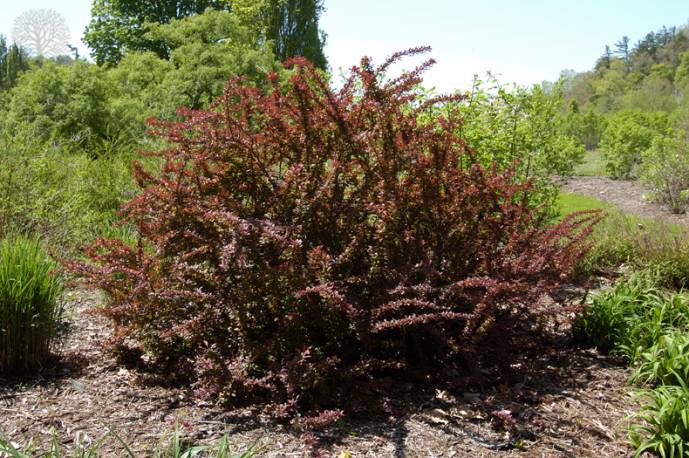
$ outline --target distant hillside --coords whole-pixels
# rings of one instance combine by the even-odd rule
[[[581,109],[605,113],[628,109],[647,111],[673,111],[680,102],[689,85],[689,26],[664,28],[649,33],[634,45],[626,35],[612,46],[606,45],[602,55],[595,64],[593,70],[581,73],[564,73],[566,81],[566,98],[575,101]]]

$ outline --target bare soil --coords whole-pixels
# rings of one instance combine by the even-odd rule
[[[680,215],[672,213],[666,206],[648,200],[649,190],[636,180],[614,180],[608,177],[594,176],[576,176],[563,179],[562,191],[586,195],[616,205],[623,212],[669,223],[689,225],[689,215],[685,214]]]
[[[322,456],[336,456],[346,450],[354,457],[595,457],[630,456],[632,452],[625,440],[624,418],[636,410],[627,381],[629,373],[619,362],[589,350],[578,349],[563,341],[551,346],[537,346],[514,360],[512,367],[521,377],[517,384],[489,383],[478,389],[415,395],[413,386],[399,395],[407,405],[399,414],[382,417],[350,419],[332,431],[315,436],[310,440],[297,430],[264,417],[258,409],[227,410],[215,405],[199,403],[188,390],[144,384],[141,375],[121,367],[99,343],[109,334],[107,322],[87,312],[100,301],[97,293],[75,290],[67,298],[67,327],[58,362],[45,370],[37,377],[0,381],[0,432],[16,444],[26,446],[30,441],[45,448],[53,435],[67,448],[96,441],[113,429],[140,456],[149,456],[162,435],[171,433],[178,424],[185,439],[196,444],[209,442],[227,433],[239,450],[256,443],[260,457],[301,457],[315,454],[311,442],[318,440]],[[123,450],[112,436],[107,436],[101,456],[124,456]]]

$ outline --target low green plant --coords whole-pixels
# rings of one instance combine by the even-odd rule
[[[102,444],[102,439],[89,446],[85,446],[81,444],[77,444],[72,452],[66,452],[62,450],[55,435],[53,435],[48,451],[40,453],[33,444],[29,444],[26,448],[22,448],[1,436],[0,437],[0,456],[11,458],[33,458],[37,456],[44,458],[94,458],[99,456],[99,451]]]
[[[659,286],[663,275],[662,271],[649,270],[634,273],[627,278],[617,283],[613,288],[593,298],[591,305],[582,312],[573,326],[573,334],[578,342],[596,347],[603,351],[607,351],[624,356],[631,361],[636,361],[663,336],[674,330],[689,330],[689,297],[683,293],[671,293]]]
[[[658,338],[655,344],[639,355],[636,369],[630,382],[654,385],[681,385],[689,382],[689,335],[680,331],[672,331]]]
[[[628,348],[636,347],[636,343],[631,340],[633,330],[648,313],[648,309],[652,309],[658,304],[662,302],[662,297],[653,279],[648,273],[631,275],[627,280],[619,282],[611,289],[593,298],[591,305],[582,311],[572,328],[575,340],[582,344],[594,346],[603,351],[630,355]]]
[[[579,341],[622,356],[637,367],[630,382],[659,385],[652,390],[643,390],[640,397],[642,405],[641,411],[633,415],[629,428],[629,436],[638,456],[647,451],[653,452],[663,457],[689,457],[689,392],[687,385],[689,366],[689,298],[684,292],[673,293],[658,286],[663,274],[657,270],[634,273],[594,299],[591,305],[583,311],[573,325],[574,336]]]
[[[668,334],[679,330],[686,332],[689,328],[689,299],[684,293],[670,293],[650,286],[646,291],[646,301],[636,314],[630,317],[630,326],[627,334],[619,346],[619,352],[628,357],[630,361],[638,362],[642,354],[647,351]]]
[[[0,372],[12,370],[29,370],[39,365],[49,354],[51,344],[56,334],[56,327],[63,312],[59,300],[62,290],[61,279],[52,273],[58,266],[46,253],[38,240],[13,236],[0,241]]]
[[[617,270],[622,264],[634,270],[655,270],[660,285],[675,288],[689,287],[689,231],[686,227],[629,215],[615,209],[607,209],[603,221],[596,226],[591,238],[594,245],[588,254],[579,264],[578,270],[584,275],[602,271]]]
[[[652,452],[664,458],[675,457],[679,458],[689,456],[689,408],[689,390],[685,384],[679,385],[663,385],[649,391],[642,392],[643,406],[639,412],[631,417],[635,420],[629,426],[629,436],[632,444],[636,449],[635,457],[639,457],[645,452]]]

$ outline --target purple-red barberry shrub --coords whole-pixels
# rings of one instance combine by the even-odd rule
[[[435,107],[453,96],[422,101],[415,89],[430,61],[392,80],[384,72],[402,56],[427,51],[423,48],[399,53],[377,68],[364,58],[341,89],[332,89],[326,79],[306,61],[294,58],[288,82],[270,74],[274,89],[266,93],[235,80],[208,111],[186,111],[184,122],[154,123],[153,131],[167,140],[170,148],[152,153],[165,161],[158,175],[135,164],[133,170],[142,192],[124,207],[125,219],[137,224],[141,240],[135,249],[115,239],[100,239],[87,251],[93,263],[71,262],[67,265],[108,294],[109,302],[100,312],[113,320],[116,340],[135,344],[173,373],[189,376],[200,394],[218,396],[230,402],[269,401],[274,413],[287,415],[296,408],[318,411],[329,422],[353,404],[353,394],[372,393],[383,375],[425,373],[457,360],[488,328],[505,327],[548,311],[538,298],[560,283],[588,248],[586,239],[596,214],[573,216],[554,226],[543,224],[542,211],[531,204],[532,184],[520,181],[513,172],[478,166],[472,152],[456,134],[461,118],[450,115],[421,123]]]

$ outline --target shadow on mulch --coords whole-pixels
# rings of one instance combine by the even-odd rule
[[[572,453],[576,456],[576,444],[582,443],[580,419],[551,416],[545,417],[538,409],[557,400],[570,398],[588,387],[599,375],[601,371],[625,368],[624,361],[576,347],[565,335],[526,334],[518,337],[481,345],[481,356],[474,355],[479,363],[471,375],[445,380],[441,383],[430,383],[426,386],[406,383],[395,386],[381,400],[388,410],[386,414],[348,416],[334,427],[324,432],[306,432],[312,439],[310,445],[317,456],[347,443],[349,439],[374,434],[383,437],[395,446],[394,457],[409,457],[407,444],[410,434],[410,422],[419,418],[432,433],[458,439],[451,446],[463,442],[482,450],[496,452],[519,451],[529,442],[540,441],[539,434],[547,430],[560,432],[558,440],[570,447],[553,444],[553,449],[565,454]],[[609,430],[590,428],[588,433],[607,441],[611,441],[613,434]],[[575,402],[596,403],[595,399],[580,399]],[[371,423],[379,425],[372,431]]]
[[[53,385],[61,384],[64,380],[78,378],[83,376],[90,362],[88,357],[78,352],[71,352],[59,355],[53,354],[37,368],[30,370],[23,370],[0,374],[0,389],[10,389],[28,384],[46,387]]]

